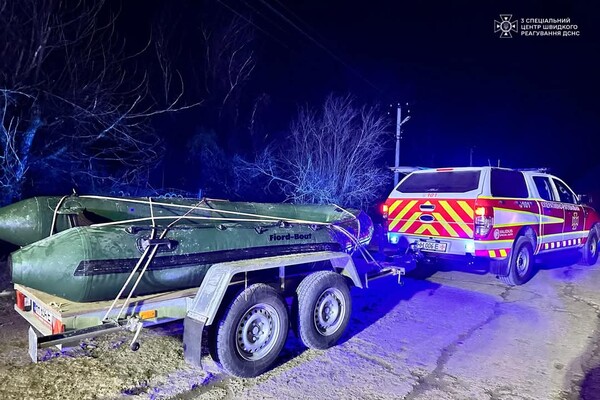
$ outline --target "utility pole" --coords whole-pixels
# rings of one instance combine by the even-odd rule
[[[399,166],[400,144],[401,134],[401,106],[399,102],[397,105],[397,113],[396,134],[396,138],[395,161],[395,165],[396,169],[394,172],[394,188],[398,184],[399,178],[399,173],[397,169]]]
[[[401,126],[411,118],[410,114],[402,120],[402,115],[401,104],[397,102],[397,110],[396,133],[396,142],[395,161],[395,165],[396,169],[394,172],[394,188],[398,184],[399,180],[399,173],[397,169],[399,166],[400,151],[401,131]],[[410,111],[407,112],[410,113]]]
[[[472,146],[470,149],[470,161],[469,166],[472,167],[473,165],[473,157],[474,149]]]

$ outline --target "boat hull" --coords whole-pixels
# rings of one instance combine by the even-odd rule
[[[24,247],[11,254],[10,262],[13,282],[49,293],[75,302],[86,302],[108,300],[115,298],[137,265],[140,272],[153,248],[157,245],[157,251],[135,290],[135,295],[142,295],[199,286],[207,271],[214,264],[231,261],[305,252],[326,251],[353,251],[359,241],[365,242],[370,239],[373,229],[371,221],[366,214],[356,211],[352,213],[334,206],[251,203],[240,203],[221,201],[205,201],[200,205],[191,200],[157,204],[137,199],[108,199],[89,197],[49,198],[30,199],[20,203],[21,210],[25,210],[29,216],[16,218],[18,207],[9,208],[11,218],[25,223],[22,230],[17,226],[11,231],[15,236],[5,235],[15,243],[23,243]],[[139,275],[138,271],[125,290],[127,294]],[[86,224],[76,220],[83,215]]]
[[[80,227],[67,230],[22,248],[11,255],[11,265],[13,282],[78,302],[100,301],[115,298],[144,252],[144,243],[149,237],[149,231],[145,230],[133,234],[122,227],[106,227],[100,228]],[[343,247],[329,229],[321,228],[314,230],[306,226],[296,226],[264,228],[260,233],[250,226],[221,229],[213,227],[174,230],[166,236],[173,250],[169,250],[166,245],[161,245],[135,291],[136,295],[140,295],[199,286],[210,266],[223,262],[303,252],[324,251],[340,251]],[[131,289],[133,278],[127,289]]]

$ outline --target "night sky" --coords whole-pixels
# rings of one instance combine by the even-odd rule
[[[354,94],[359,102],[378,103],[386,113],[392,103],[408,104],[412,118],[404,127],[400,164],[432,166],[468,166],[471,147],[475,165],[501,164],[510,167],[548,167],[575,186],[596,188],[600,166],[599,152],[600,36],[597,8],[592,1],[517,1],[489,2],[467,1],[428,2],[380,1],[358,2],[333,0],[315,1],[258,0],[251,1],[220,0],[213,5],[223,13],[240,14],[252,21],[256,29],[257,68],[247,90],[270,95],[268,128],[283,135],[300,104],[319,105],[329,92]],[[579,37],[524,37],[515,32],[512,38],[499,38],[492,24],[502,14],[512,14],[514,18],[570,18],[571,24],[578,24]],[[164,8],[159,6],[149,7],[131,2],[123,8],[125,21],[136,19],[134,26],[143,26],[143,19]],[[202,6],[192,2],[172,2],[170,8],[176,15],[180,6],[191,20],[172,29],[187,29],[194,26],[190,13],[201,12]],[[174,126],[197,125],[192,112],[174,118]],[[182,42],[185,54],[194,41]],[[393,151],[387,164],[393,165]],[[590,181],[589,171],[594,168],[595,172]],[[132,35],[131,24],[125,31]]]
[[[485,6],[478,2],[370,2],[359,5],[341,1],[325,1],[288,5],[301,19],[314,28],[326,45],[360,73],[364,80],[316,47],[294,54],[270,45],[276,69],[267,68],[270,76],[275,71],[272,86],[287,101],[316,100],[330,90],[354,92],[363,98],[385,104],[408,101],[413,117],[405,126],[401,163],[412,165],[468,165],[470,147],[474,145],[474,162],[478,164],[501,161],[502,165],[517,167],[550,166],[570,175],[577,169],[599,164],[596,142],[599,134],[600,34],[590,2],[559,2],[552,7],[548,1],[529,2],[529,7],[511,6],[509,2]],[[493,31],[493,21],[501,13],[511,13],[516,17],[568,17],[580,26],[581,37],[516,37],[501,40]]]

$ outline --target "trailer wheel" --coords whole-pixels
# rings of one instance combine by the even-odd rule
[[[589,234],[585,245],[581,250],[581,257],[580,264],[587,265],[593,265],[597,262],[599,254],[598,253],[598,235],[596,229],[592,228]]]
[[[296,334],[308,348],[319,349],[325,349],[330,347],[338,341],[344,332],[348,324],[351,311],[351,300],[349,288],[343,277],[337,273],[329,271],[319,271],[309,275],[303,279],[296,291],[297,295],[295,301],[295,326]]]
[[[225,311],[218,325],[215,340],[216,360],[227,373],[240,377],[254,377],[266,371],[271,366],[278,356],[285,343],[289,326],[287,306],[283,298],[272,288],[265,284],[254,284],[244,290],[236,296]]]
[[[530,239],[526,236],[520,236],[515,243],[508,262],[508,275],[504,276],[500,274],[499,279],[506,284],[512,286],[524,284],[532,277],[534,269],[533,248]]]

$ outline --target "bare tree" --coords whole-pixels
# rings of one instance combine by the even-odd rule
[[[285,195],[288,200],[300,203],[335,203],[348,206],[365,207],[379,196],[391,176],[377,165],[384,153],[388,135],[388,124],[385,117],[374,107],[356,107],[351,96],[339,97],[330,94],[320,111],[304,108],[300,110],[297,120],[292,123],[290,135],[279,145],[270,147],[260,154],[254,162],[240,162],[237,169],[238,177],[248,180],[256,179],[262,176],[267,178],[270,184],[275,184]]]
[[[236,125],[240,115],[240,97],[244,86],[249,80],[256,65],[255,56],[253,47],[254,31],[251,25],[246,21],[237,16],[230,18],[218,18],[211,14],[212,23],[205,19],[203,23],[202,30],[204,49],[204,82],[207,99],[211,99],[211,106],[217,109],[218,123],[221,124],[225,122],[229,125],[226,129]]]
[[[0,91],[0,195],[5,202],[18,198],[25,184],[43,180],[89,182],[91,186],[138,182],[160,158],[162,145],[158,135],[150,128],[150,117],[180,109],[179,103],[184,90],[181,78],[174,95],[166,94],[166,101],[159,101],[151,92],[149,68],[140,68],[139,58],[143,55],[146,64],[151,41],[137,52],[126,55],[124,40],[119,40],[115,32],[116,13],[109,13],[105,1],[19,0],[0,1]],[[157,44],[160,78],[165,80],[164,91],[172,91],[171,71]]]

